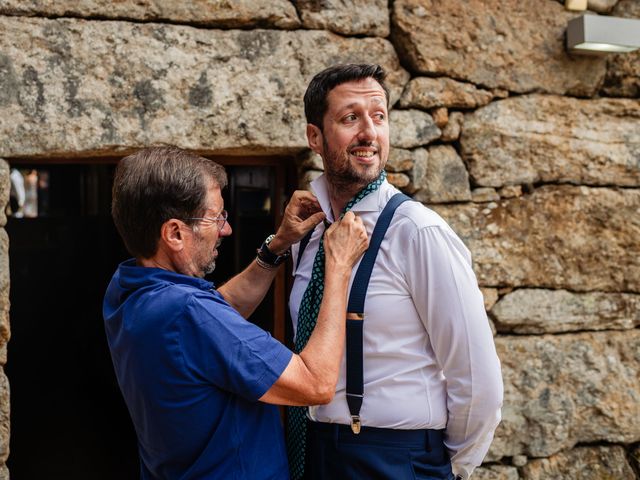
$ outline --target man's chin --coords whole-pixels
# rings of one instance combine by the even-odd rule
[[[355,167],[353,172],[352,177],[353,184],[357,184],[364,187],[378,178],[381,172],[381,168],[379,167],[379,163],[375,163],[370,165],[362,164],[358,165],[356,169]]]

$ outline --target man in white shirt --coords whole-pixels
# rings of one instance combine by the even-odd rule
[[[440,216],[419,203],[407,200],[397,208],[378,251],[366,294],[362,337],[363,363],[361,408],[356,416],[348,404],[345,356],[333,401],[326,405],[309,407],[306,440],[289,433],[289,453],[292,478],[408,478],[437,479],[468,478],[485,457],[500,419],[503,389],[499,362],[468,249]],[[330,223],[341,217],[346,207],[362,219],[369,236],[388,200],[399,192],[385,180],[384,168],[389,151],[388,93],[384,84],[385,71],[378,65],[339,65],[318,73],[311,82],[304,97],[309,147],[323,158],[325,173],[310,185]],[[325,226],[319,224],[299,257],[300,245],[293,247],[292,258],[297,259],[290,306],[297,343],[300,338],[301,304],[306,303],[313,268]],[[304,474],[294,464],[298,443],[307,443]],[[350,277],[352,285],[358,264]]]

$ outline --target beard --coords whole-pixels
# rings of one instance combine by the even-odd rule
[[[197,261],[197,266],[200,271],[203,272],[203,276],[210,274],[215,270],[216,266],[216,256],[214,252],[206,249],[201,252]],[[218,239],[215,246],[216,250],[219,247],[223,240]],[[201,232],[197,232],[200,241],[204,242]]]
[[[216,267],[216,261],[214,257],[209,263],[204,266],[203,270],[205,275],[211,274],[215,269]]]
[[[355,189],[361,189],[379,177],[386,161],[382,159],[380,145],[369,142],[362,142],[355,144],[349,145],[346,151],[331,150],[328,145],[325,138],[323,136],[323,148],[325,155],[325,173],[328,178],[329,182],[334,188],[350,190]],[[378,166],[372,165],[371,168],[360,170],[349,161],[349,151],[353,148],[358,146],[374,146],[377,150],[377,155],[380,160]]]

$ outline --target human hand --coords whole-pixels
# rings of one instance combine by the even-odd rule
[[[341,220],[335,222],[326,230],[323,241],[325,253],[325,272],[335,269],[346,269],[350,272],[353,267],[368,247],[369,243],[366,230],[361,218],[356,216],[350,211],[345,214]]]
[[[313,228],[325,218],[325,214],[321,211],[321,207],[316,198],[311,192],[299,190],[294,192],[287,206],[283,215],[282,221],[275,236],[269,245],[269,250],[273,253],[279,255],[289,249],[291,245],[298,242]]]

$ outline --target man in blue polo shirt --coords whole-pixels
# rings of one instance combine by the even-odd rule
[[[138,440],[142,479],[284,479],[289,477],[278,410],[273,404],[302,405],[328,403],[334,395],[344,342],[346,298],[351,269],[369,244],[363,223],[351,213],[327,229],[323,242],[326,254],[325,293],[314,332],[305,349],[296,356],[266,332],[245,320],[262,300],[291,246],[325,217],[314,196],[307,192],[296,192],[286,209],[280,229],[260,247],[257,258],[242,272],[217,289],[202,277],[214,269],[220,241],[231,233],[221,193],[226,184],[225,169],[211,161],[170,146],[142,150],[120,161],[114,180],[112,212],[115,224],[133,258],[119,265],[106,292],[103,310],[107,337],[118,382],[133,421]]]

